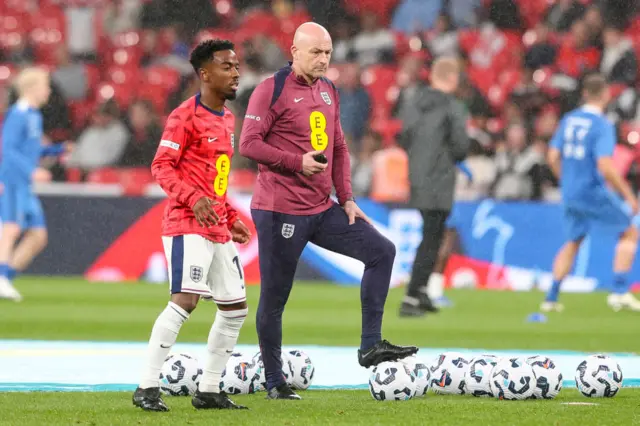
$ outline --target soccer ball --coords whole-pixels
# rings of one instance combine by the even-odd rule
[[[416,390],[415,377],[409,366],[402,362],[387,361],[379,364],[373,369],[369,379],[369,390],[374,399],[381,401],[390,400],[406,400],[411,399],[414,395]]]
[[[202,375],[202,370],[199,366],[197,358],[188,354],[180,353],[182,354],[171,354],[166,358],[161,370],[160,377],[160,389],[163,394],[174,396],[186,396],[195,394]]]
[[[402,362],[406,364],[414,375],[415,379],[416,388],[414,396],[418,397],[426,395],[427,392],[430,386],[430,380],[431,376],[430,371],[428,365],[418,360],[414,357],[405,358]]]
[[[220,390],[230,394],[251,394],[255,392],[255,385],[254,378],[258,368],[253,359],[240,353],[233,353],[227,363],[225,369],[222,373],[220,385]]]
[[[459,352],[446,352],[437,357],[430,367],[431,379],[431,387],[436,394],[465,394],[465,373],[467,368],[468,362]]]
[[[477,397],[494,397],[490,387],[491,373],[499,358],[493,355],[488,355],[484,354],[474,358],[469,363],[465,375],[465,392]]]
[[[253,381],[255,382],[254,387],[255,391],[262,391],[266,390],[266,378],[264,364],[262,358],[261,352],[259,352],[254,355],[253,359],[256,364],[257,368],[257,372],[256,373],[258,377]],[[293,377],[293,367],[288,354],[284,350],[281,354],[283,375],[287,384],[292,385]]]
[[[298,350],[293,350],[285,352],[291,367],[292,377],[292,386],[294,389],[305,390],[309,388],[312,382],[315,371],[315,368],[309,357],[304,351]]]
[[[528,364],[532,366],[536,381],[533,397],[535,399],[552,399],[556,397],[562,388],[563,376],[553,361],[553,360],[543,356],[533,356],[526,359]]]
[[[575,376],[576,385],[579,391],[584,395],[588,397],[612,397],[616,395],[622,386],[623,379],[623,375],[619,365],[615,360],[605,355],[591,355],[579,364]]]
[[[500,400],[522,400],[527,399],[533,396],[536,383],[535,375],[532,368],[524,358],[507,358],[500,359],[494,367],[491,376],[490,385],[491,393]]]

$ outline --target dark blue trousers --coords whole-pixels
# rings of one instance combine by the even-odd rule
[[[323,248],[363,261],[365,268],[361,286],[362,324],[361,348],[366,349],[381,340],[381,328],[384,305],[387,297],[396,250],[394,244],[365,221],[357,219],[354,225],[349,225],[347,215],[340,206],[335,205],[324,212],[309,216],[299,216],[261,210],[252,210],[252,217],[256,227],[259,246],[259,262],[261,278],[261,290],[257,316],[257,330],[269,390],[284,382],[281,357],[282,333],[282,315],[291,290],[298,261],[305,246],[309,241]]]

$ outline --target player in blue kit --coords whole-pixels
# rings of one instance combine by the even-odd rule
[[[640,312],[640,302],[628,291],[628,273],[632,266],[637,248],[638,230],[632,224],[632,216],[638,213],[638,201],[630,187],[616,170],[612,158],[616,141],[615,126],[604,117],[603,112],[610,99],[609,89],[605,79],[600,75],[595,74],[586,78],[583,86],[584,106],[569,113],[565,116],[552,139],[548,157],[549,163],[555,175],[559,177],[564,207],[564,218],[568,241],[557,254],[553,266],[553,283],[541,308],[542,312],[561,311],[563,306],[557,302],[562,280],[569,274],[582,241],[592,228],[598,227],[619,237],[614,260],[614,279],[611,293],[608,297],[608,305],[615,310],[625,308]]]
[[[40,68],[27,68],[16,77],[15,84],[19,97],[18,101],[7,112],[2,128],[2,134],[0,156],[0,218],[3,222],[0,237],[0,297],[20,302],[22,298],[11,282],[17,272],[25,269],[47,244],[47,231],[42,207],[39,200],[32,190],[32,181],[39,171],[38,166],[42,155],[59,153],[59,147],[47,150],[43,149],[41,142],[43,134],[42,114],[39,110],[48,100],[50,93],[49,74]],[[23,231],[25,231],[23,238],[17,243]]]

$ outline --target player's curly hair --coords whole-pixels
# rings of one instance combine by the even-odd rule
[[[234,43],[228,40],[216,39],[209,39],[201,42],[192,50],[190,57],[190,62],[197,75],[199,70],[207,61],[212,60],[215,53],[219,51],[228,50],[234,50]]]

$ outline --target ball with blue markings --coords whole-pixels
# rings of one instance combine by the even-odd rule
[[[464,358],[462,354],[457,352],[445,352],[440,355],[434,360],[430,366],[431,382],[431,389],[437,394],[456,394],[460,395],[465,393],[465,375],[468,365],[468,360]]]
[[[623,376],[621,368],[615,360],[608,356],[599,354],[589,356],[578,365],[575,376],[576,385],[579,391],[586,397],[614,397],[619,391],[623,383]]]
[[[512,357],[506,357],[499,360],[494,367],[491,374],[490,387],[492,394],[497,398],[501,400],[522,400],[530,398],[533,396],[536,384],[535,375],[532,368],[524,358]]]
[[[173,396],[187,396],[195,394],[199,384],[203,372],[199,365],[197,358],[189,354],[182,353],[180,354],[171,354],[166,358],[161,370],[160,377],[160,389],[163,394]]]
[[[494,367],[500,359],[494,355],[484,354],[473,358],[469,363],[465,375],[465,392],[476,397],[492,397],[494,396],[490,386],[491,376]]]
[[[526,362],[532,366],[532,367],[536,380],[533,397],[535,399],[552,399],[556,397],[562,388],[563,376],[559,369],[553,360],[544,356],[534,356],[527,358]]]
[[[379,401],[398,400],[409,400],[415,395],[416,389],[415,377],[412,371],[406,363],[399,361],[383,362],[374,367],[369,378],[369,389],[373,398]]]

